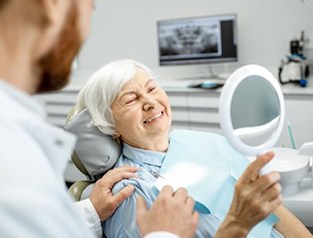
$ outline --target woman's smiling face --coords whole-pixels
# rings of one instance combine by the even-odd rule
[[[144,149],[154,149],[153,144],[162,142],[163,143],[167,142],[167,136],[170,129],[172,117],[171,110],[168,97],[162,88],[158,86],[154,80],[150,78],[148,74],[144,71],[138,68],[133,78],[124,84],[121,90],[118,94],[112,105],[113,116],[116,123],[116,131],[118,136],[120,136],[123,141],[132,146]]]

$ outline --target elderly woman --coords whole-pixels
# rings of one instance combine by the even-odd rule
[[[140,233],[136,224],[136,198],[141,195],[150,207],[157,196],[151,188],[155,183],[163,163],[169,150],[169,146],[171,142],[170,132],[172,116],[168,98],[163,89],[159,86],[148,68],[144,65],[132,60],[122,60],[107,64],[97,72],[93,76],[79,94],[78,110],[89,109],[93,122],[103,133],[111,135],[122,144],[122,153],[115,167],[129,165],[140,168],[138,174],[139,179],[124,180],[115,186],[112,192],[116,192],[129,184],[133,184],[135,188],[134,194],[124,202],[108,220],[103,223],[103,230],[107,237],[140,237]],[[237,182],[229,211],[223,221],[214,214],[200,214],[196,237],[246,237],[253,227],[273,212],[281,219],[270,230],[269,237],[310,237],[310,234],[297,218],[280,205],[281,199],[279,180],[279,174],[274,172],[262,176],[258,176],[258,170],[274,156],[271,152],[260,157],[253,167],[249,166]],[[224,141],[221,136],[213,135],[215,146]],[[208,180],[206,186],[211,186]],[[232,157],[231,153],[225,157]],[[232,147],[226,144],[222,146]],[[262,238],[267,236],[261,234]]]

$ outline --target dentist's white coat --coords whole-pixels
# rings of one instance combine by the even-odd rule
[[[27,94],[0,80],[0,237],[21,237],[25,238],[44,237],[80,237],[85,238],[97,236],[101,238],[102,234],[99,218],[89,199],[76,203],[77,209],[70,198],[65,185],[63,173],[70,157],[75,143],[75,137],[62,129],[53,126],[46,122],[46,115],[40,104],[33,98]],[[154,232],[144,238],[177,238],[176,235],[165,232]]]

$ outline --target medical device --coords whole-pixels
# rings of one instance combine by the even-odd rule
[[[194,17],[163,20],[159,20],[157,24],[157,31],[159,46],[159,61],[160,65],[179,65],[205,63],[230,62],[237,61],[237,42],[236,19],[236,14],[225,14],[223,15]]]
[[[306,59],[304,52],[305,39],[304,36],[304,30],[303,32],[302,30],[300,39],[295,39],[290,41],[290,55],[287,55],[286,60],[282,60],[281,65],[279,68],[278,75],[279,80],[281,84],[294,83],[298,84],[302,87],[306,87],[307,83],[307,79],[310,73],[309,71],[310,71],[309,63]]]

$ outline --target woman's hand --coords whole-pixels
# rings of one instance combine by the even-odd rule
[[[116,168],[109,171],[100,179],[96,182],[94,187],[89,197],[95,209],[98,214],[101,221],[105,220],[110,217],[119,205],[133,193],[134,189],[133,185],[129,185],[121,190],[117,194],[113,195],[111,191],[114,185],[123,179],[127,179],[138,176],[134,173],[137,171],[137,168],[128,166],[124,166],[122,167]]]
[[[274,152],[269,152],[260,156],[248,166],[243,174],[236,183],[234,195],[230,209],[225,219],[222,223],[216,234],[216,237],[245,237],[254,226],[264,219],[278,207],[282,203],[281,187],[279,183],[280,177],[279,173],[275,172],[271,172],[265,175],[259,175],[259,170],[274,157]],[[229,236],[230,233],[234,236]]]
[[[181,238],[190,238],[194,237],[197,225],[198,219],[198,213],[193,211],[194,203],[193,199],[188,196],[186,189],[181,188],[173,193],[173,189],[169,186],[165,186],[160,193],[149,210],[147,208],[143,198],[138,196],[137,201],[137,222],[142,236],[144,236],[151,232],[160,231],[166,231],[175,234]]]

